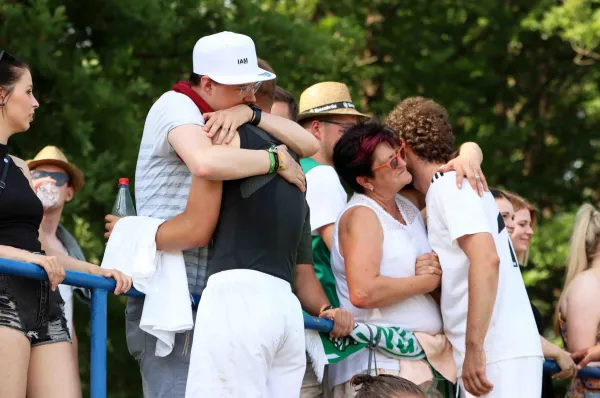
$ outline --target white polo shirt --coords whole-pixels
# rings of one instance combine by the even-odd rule
[[[468,303],[468,288],[469,260],[458,244],[457,239],[463,236],[481,233],[489,233],[493,236],[497,252],[500,258],[499,277],[497,295],[488,331],[484,342],[487,364],[509,359],[523,357],[543,357],[541,343],[518,263],[507,231],[493,196],[488,192],[481,198],[465,179],[461,190],[456,185],[455,172],[435,174],[426,196],[428,237],[432,249],[438,254],[443,271],[442,284],[441,308],[445,334],[453,345],[459,378],[462,373],[462,365],[464,360]]]

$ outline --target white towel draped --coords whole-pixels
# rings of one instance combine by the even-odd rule
[[[102,263],[103,268],[116,269],[131,277],[135,288],[146,295],[140,324],[140,328],[158,339],[154,355],[161,357],[169,355],[173,349],[176,333],[184,332],[193,328],[193,321],[191,303],[184,260],[181,251],[165,252],[156,250],[155,236],[158,228],[164,220],[147,217],[136,216],[122,218],[115,225],[107,245]]]

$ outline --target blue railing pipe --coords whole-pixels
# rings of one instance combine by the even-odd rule
[[[91,289],[92,293],[91,316],[91,384],[90,388],[91,398],[106,398],[107,394],[106,385],[106,353],[107,331],[107,300],[108,292],[114,291],[116,284],[113,279],[74,271],[66,271],[66,276],[62,284]],[[33,264],[0,258],[0,272],[40,280],[47,280],[47,273],[40,267]],[[333,322],[326,319],[304,315],[305,328],[329,333],[333,328]],[[595,378],[600,379],[600,367],[587,367],[579,371],[579,376],[583,378]],[[560,370],[557,364],[551,360],[546,360],[544,364],[544,372],[556,373]],[[124,295],[132,297],[144,297],[144,294],[133,288]],[[195,296],[193,301],[197,304],[200,299]]]

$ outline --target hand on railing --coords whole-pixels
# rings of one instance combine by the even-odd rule
[[[65,271],[63,267],[59,262],[58,258],[54,256],[49,256],[31,253],[31,257],[27,261],[39,266],[46,271],[50,285],[52,291],[55,291],[58,286],[64,279],[66,275]]]
[[[556,363],[560,369],[560,371],[553,375],[553,378],[561,380],[573,377],[577,375],[578,370],[577,366],[571,357],[569,353],[561,349],[558,349],[556,354],[552,358]]]
[[[578,365],[580,369],[586,366],[591,362],[600,362],[600,344],[584,350],[579,351],[571,355],[573,359]]]
[[[131,289],[132,285],[132,278],[115,269],[106,269],[98,267],[94,274],[100,276],[107,278],[111,278],[115,280],[116,286],[113,292],[116,296],[127,292]]]

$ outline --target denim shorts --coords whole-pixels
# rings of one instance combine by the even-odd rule
[[[63,309],[64,303],[58,289],[51,291],[49,282],[32,279],[0,273],[0,327],[5,326],[20,331],[29,339],[31,346],[67,341],[72,342],[69,332]]]

